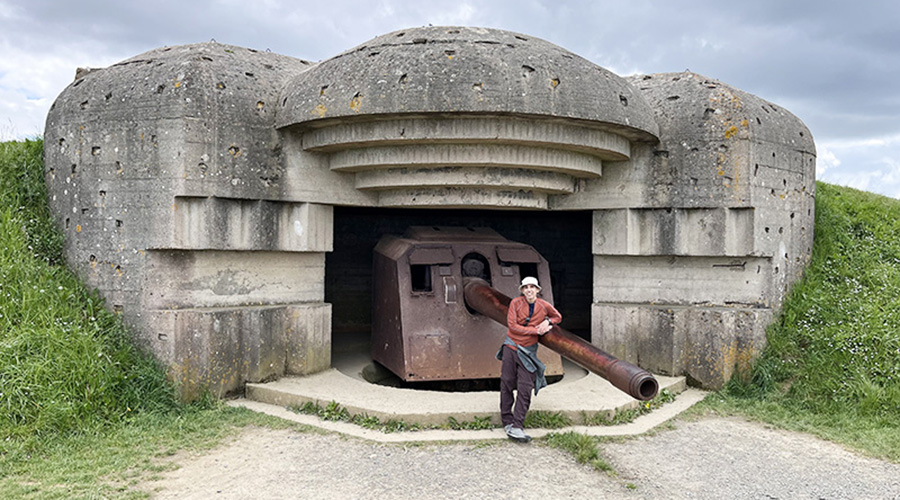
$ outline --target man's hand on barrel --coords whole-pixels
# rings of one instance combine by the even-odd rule
[[[544,335],[552,329],[552,324],[551,319],[547,318],[537,326],[537,330],[539,335]]]

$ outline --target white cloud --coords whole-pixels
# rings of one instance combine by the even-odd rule
[[[35,137],[43,134],[44,123],[50,104],[48,99],[29,99],[23,94],[0,88],[0,142],[27,137]]]
[[[80,66],[107,66],[120,59],[113,57],[102,57],[74,47],[66,47],[55,53],[41,53],[29,52],[11,44],[7,41],[0,41],[0,52],[3,56],[0,60],[0,128],[0,141],[42,135],[48,110],[51,104],[67,85],[73,81],[76,68]]]
[[[437,26],[463,26],[477,24],[472,21],[477,17],[478,11],[470,2],[461,2],[453,5],[453,8],[445,9],[436,9],[427,14],[421,11],[418,12],[422,19],[426,19],[428,23]]]
[[[818,155],[816,165],[817,180],[868,191],[900,199],[900,135],[888,135],[883,136],[853,139],[841,139],[822,141],[817,144]]]
[[[883,157],[880,161],[884,166],[882,181],[884,184],[895,187],[895,192],[900,192],[900,160],[896,157]]]
[[[894,145],[900,145],[900,134],[894,135],[859,138],[843,139],[832,139],[827,141],[828,148],[831,149],[845,150],[861,148],[884,147],[888,147]]]
[[[867,191],[872,180],[877,174],[870,172],[856,172],[852,173],[844,172],[833,173],[828,179],[819,179],[821,180],[830,183]]]
[[[816,173],[817,177],[823,175],[825,172],[833,167],[838,167],[841,163],[840,159],[829,149],[825,147],[820,147],[816,159]]]
[[[825,150],[817,161],[817,178],[822,181],[830,183],[876,193],[900,199],[900,159],[900,150],[887,146],[883,146],[874,152],[870,148],[846,149],[848,157],[854,158],[854,165],[841,167],[840,162],[830,151]],[[829,166],[830,161],[826,157],[833,157],[837,162]],[[821,171],[823,156],[825,168]]]

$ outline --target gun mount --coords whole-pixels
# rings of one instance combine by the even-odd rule
[[[373,359],[407,382],[486,379],[499,378],[501,366],[494,356],[506,333],[506,329],[466,306],[462,294],[463,279],[470,277],[481,278],[498,289],[510,293],[517,292],[522,273],[536,276],[544,282],[550,283],[549,265],[530,245],[510,241],[489,228],[410,226],[401,236],[387,235],[382,237],[374,250],[371,354]],[[547,366],[547,377],[564,374],[560,355],[543,347],[538,354]],[[543,296],[552,301],[552,291],[547,287]]]
[[[376,245],[374,257],[373,286],[372,358],[406,381],[425,381],[499,378],[501,365],[493,358],[506,333],[506,318],[510,294],[518,293],[518,286],[523,276],[536,276],[544,285],[541,296],[553,302],[548,262],[530,245],[508,240],[491,229],[473,228],[410,226],[402,237],[386,235]],[[658,392],[658,383],[649,372],[612,356],[558,326],[540,338],[539,356],[547,366],[546,376],[563,375],[561,355],[608,380],[617,388],[640,400],[651,400]]]

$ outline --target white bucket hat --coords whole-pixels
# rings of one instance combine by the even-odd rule
[[[538,282],[537,278],[529,276],[522,279],[520,286],[520,289],[525,286],[528,285],[533,285],[539,289],[537,290],[541,290],[541,288]]]

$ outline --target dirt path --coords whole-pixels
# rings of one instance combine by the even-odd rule
[[[202,456],[181,458],[181,468],[165,474],[162,479],[142,485],[158,499],[248,499],[252,498],[377,499],[550,499],[569,498],[702,499],[900,499],[900,466],[858,456],[834,444],[801,434],[770,429],[758,424],[730,418],[707,418],[694,422],[678,422],[675,429],[648,436],[603,445],[602,454],[615,470],[615,476],[578,465],[570,455],[537,443],[523,446],[503,440],[491,443],[418,446],[374,443],[342,436],[253,428],[221,447]]]

